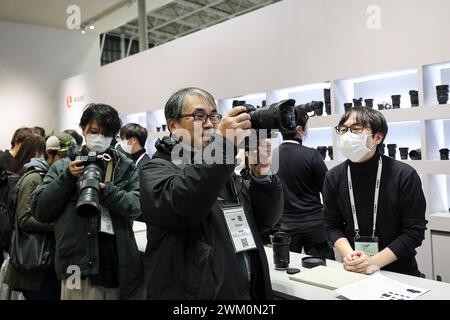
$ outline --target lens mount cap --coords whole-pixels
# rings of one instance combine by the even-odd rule
[[[302,267],[308,268],[312,268],[321,265],[326,266],[326,259],[319,257],[307,256],[309,257],[306,257],[302,258]]]

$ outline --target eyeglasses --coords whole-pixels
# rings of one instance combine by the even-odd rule
[[[192,112],[194,113],[181,115],[180,118],[189,117],[193,117],[195,122],[201,122],[202,124],[206,123],[207,119],[209,118],[212,124],[219,124],[222,118],[222,115],[215,112],[212,112],[208,114],[203,112]]]
[[[344,125],[339,125],[335,127],[336,133],[340,135],[341,135],[345,134],[350,128],[350,132],[353,133],[357,134],[358,133],[362,133],[365,127],[370,129],[370,127],[359,124],[354,124],[349,127],[348,127]]]

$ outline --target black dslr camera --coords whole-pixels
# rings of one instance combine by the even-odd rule
[[[84,217],[97,214],[100,208],[99,203],[99,196],[100,184],[103,174],[103,159],[105,155],[99,155],[94,151],[90,151],[88,155],[84,155],[76,157],[76,160],[81,160],[82,164],[85,168],[84,172],[81,178],[81,183],[80,192],[76,208],[77,214]]]
[[[251,118],[252,129],[258,130],[259,129],[265,129],[269,130],[273,129],[282,131],[282,132],[295,130],[297,121],[295,107],[295,100],[291,99],[283,100],[283,101],[259,108],[255,108],[253,105],[245,104],[245,101],[233,101],[233,107],[245,106]]]

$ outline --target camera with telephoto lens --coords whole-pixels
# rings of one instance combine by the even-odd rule
[[[283,132],[291,132],[295,131],[297,121],[295,105],[295,100],[289,99],[263,107],[255,108],[253,105],[247,104],[243,101],[233,101],[233,107],[245,106],[251,118],[251,127],[256,130],[261,129],[267,129],[269,130],[274,129]]]
[[[99,200],[100,183],[103,175],[103,156],[98,154],[94,151],[90,151],[88,155],[84,155],[76,157],[76,160],[81,160],[84,167],[85,167],[84,172],[80,180],[81,182],[80,191],[76,209],[77,214],[84,217],[96,215],[100,209]]]

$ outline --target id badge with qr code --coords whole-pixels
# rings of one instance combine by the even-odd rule
[[[256,249],[256,246],[252,232],[248,224],[244,210],[242,206],[237,207],[223,209],[223,211],[229,232],[232,241],[235,249],[235,253]]]
[[[101,211],[100,228],[100,232],[106,233],[111,235],[115,235],[111,217],[108,209],[103,207],[101,207]]]

